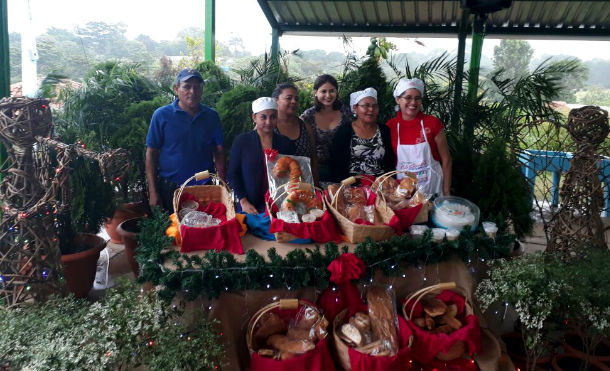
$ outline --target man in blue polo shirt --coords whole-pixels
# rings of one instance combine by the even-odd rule
[[[149,202],[150,206],[161,205],[165,210],[173,211],[172,203],[174,190],[186,180],[197,172],[208,170],[217,174],[220,178],[225,179],[225,157],[222,143],[223,139],[220,120],[216,111],[200,103],[203,90],[203,78],[197,70],[191,69],[184,69],[177,74],[174,89],[177,99],[171,104],[158,108],[153,114],[146,140],[146,174],[149,191]]]

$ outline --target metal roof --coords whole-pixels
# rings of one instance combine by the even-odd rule
[[[272,27],[277,29],[280,35],[343,34],[352,36],[409,35],[442,37],[443,36],[457,35],[462,12],[460,1],[450,0],[257,0]],[[513,0],[511,7],[488,15],[486,35],[525,36],[529,39],[542,38],[565,39],[569,38],[592,39],[610,39],[610,0],[589,0],[585,1],[567,0],[562,1],[548,0],[529,1],[525,0]]]

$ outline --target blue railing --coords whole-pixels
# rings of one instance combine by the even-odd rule
[[[551,206],[558,206],[559,202],[559,187],[561,175],[569,170],[573,156],[571,152],[536,150],[529,149],[523,151],[519,156],[519,160],[522,165],[522,170],[529,183],[532,190],[532,201],[533,203],[536,176],[539,171],[548,171],[553,173],[553,179],[551,193],[552,197],[551,202]],[[610,217],[610,158],[604,156],[599,164],[599,176],[600,180],[603,184],[605,205],[602,216],[606,217]]]

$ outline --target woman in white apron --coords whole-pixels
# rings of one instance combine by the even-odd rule
[[[450,194],[451,181],[452,161],[442,123],[434,116],[426,115],[421,112],[424,84],[419,78],[409,79],[401,78],[394,89],[394,96],[399,109],[396,116],[387,122],[392,134],[392,144],[397,157],[397,170],[405,170],[417,174],[418,185],[425,194],[431,195],[436,194],[440,196]],[[398,178],[403,178],[400,173]]]

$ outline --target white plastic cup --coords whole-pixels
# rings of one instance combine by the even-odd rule
[[[496,237],[496,234],[498,230],[498,228],[494,222],[493,222],[485,221],[487,222],[482,222],[482,225],[485,232],[488,236],[488,237],[492,238],[492,239]]]
[[[432,228],[432,238],[433,242],[439,243],[442,242],[446,234],[446,230],[442,228]]]
[[[417,238],[418,239],[422,238],[424,234],[428,229],[428,227],[424,225],[412,225],[410,228],[410,232],[413,238]]]
[[[447,230],[445,235],[448,241],[452,241],[457,240],[460,234],[460,231],[456,229],[452,228]]]

